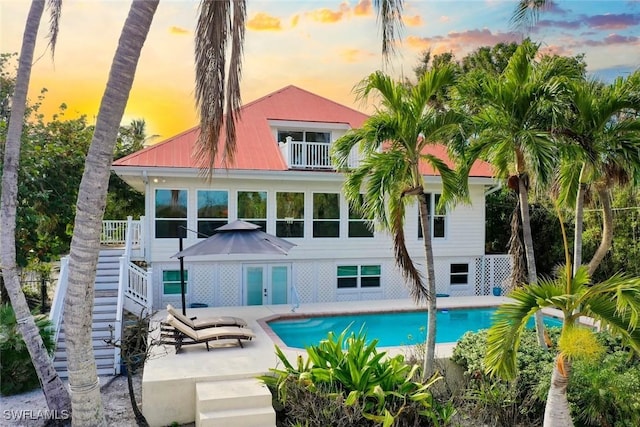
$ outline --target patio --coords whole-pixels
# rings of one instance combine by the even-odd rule
[[[244,318],[256,335],[256,339],[244,343],[244,348],[216,342],[211,345],[211,351],[207,352],[204,344],[183,347],[181,354],[175,354],[174,348],[169,346],[159,346],[154,349],[153,356],[145,366],[142,382],[142,396],[143,412],[151,426],[163,426],[176,422],[181,423],[198,422],[196,384],[253,378],[266,372],[277,364],[274,348],[275,344],[279,345],[290,360],[305,351],[285,347],[279,339],[266,325],[266,321],[274,317],[292,314],[290,305],[196,308],[187,310],[188,316],[235,316]],[[393,311],[417,309],[412,299],[386,300],[303,304],[295,310],[297,315],[314,314]],[[438,298],[438,308],[456,308],[494,306],[506,301],[505,297],[485,296]],[[438,344],[436,350],[436,356],[442,358],[450,357],[454,344]],[[166,317],[166,311],[162,310],[155,315],[152,336],[159,335],[158,322]],[[390,353],[403,352],[403,347],[383,349]]]

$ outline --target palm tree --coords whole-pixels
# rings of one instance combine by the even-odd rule
[[[585,193],[592,187],[597,194],[602,211],[603,221],[601,242],[588,266],[588,273],[592,276],[611,246],[613,237],[613,215],[610,201],[612,189],[616,183],[621,184],[640,179],[640,120],[632,114],[640,112],[640,89],[637,82],[640,77],[640,70],[625,78],[618,78],[609,86],[596,81],[576,81],[569,85],[571,96],[571,112],[567,122],[567,127],[556,131],[573,143],[575,147],[569,147],[569,155],[565,157],[560,169],[559,182],[561,187],[560,200],[575,208],[574,271],[582,265],[582,230]],[[579,148],[578,152],[573,148]]]
[[[545,409],[544,426],[551,427],[573,426],[566,391],[571,371],[571,361],[580,357],[587,358],[596,356],[600,349],[596,342],[594,330],[579,324],[580,316],[587,316],[599,322],[599,326],[622,338],[635,352],[640,353],[640,278],[617,274],[602,282],[593,284],[586,268],[581,266],[572,274],[566,236],[562,228],[567,263],[557,279],[542,279],[535,284],[516,289],[510,295],[513,302],[501,305],[496,312],[494,322],[487,335],[487,352],[485,358],[487,373],[512,379],[516,372],[516,355],[522,333],[530,317],[544,308],[554,308],[563,312],[563,324],[558,344],[560,351],[556,357]]]
[[[470,145],[468,152],[470,161],[480,157],[492,164],[499,179],[507,180],[518,194],[523,243],[527,268],[527,280],[531,285],[536,282],[537,276],[529,213],[529,192],[533,187],[546,188],[556,167],[557,149],[551,130],[565,109],[565,92],[563,82],[566,78],[580,77],[580,69],[570,66],[567,62],[550,58],[538,62],[534,59],[539,47],[526,39],[514,53],[504,71],[498,76],[476,79],[458,87],[460,98],[474,97],[480,107],[474,118],[478,130]],[[535,316],[540,346],[545,346],[542,316]]]
[[[25,118],[27,95],[36,40],[40,22],[45,6],[45,0],[33,0],[27,18],[19,60],[19,64],[12,101],[12,107],[6,137],[2,183],[0,234],[0,257],[4,282],[17,319],[18,329],[23,338],[36,371],[49,408],[61,414],[68,412],[71,408],[68,392],[60,379],[46,350],[33,317],[30,312],[17,275],[15,234],[18,185],[18,172],[23,122]],[[60,9],[60,1],[49,1],[52,22],[50,36],[53,51],[57,33],[57,25]]]
[[[428,324],[424,376],[434,373],[435,334],[436,330],[436,289],[429,214],[424,189],[425,167],[426,163],[439,173],[442,179],[443,193],[441,200],[452,200],[464,186],[460,186],[456,175],[443,160],[427,152],[429,144],[447,143],[452,134],[458,131],[462,117],[454,112],[435,109],[431,104],[432,97],[453,83],[454,72],[451,67],[433,68],[424,74],[415,86],[395,82],[381,72],[374,73],[362,81],[356,90],[359,98],[366,99],[373,93],[379,96],[382,106],[375,114],[365,121],[362,128],[352,130],[335,142],[332,151],[333,160],[337,168],[345,172],[346,176],[344,191],[346,199],[360,211],[364,218],[372,219],[392,235],[396,263],[405,277],[410,283],[410,292],[416,303],[428,302]],[[423,283],[422,275],[413,262],[406,247],[403,227],[406,208],[416,200],[410,196],[417,196],[424,241],[427,287]],[[358,148],[363,158],[357,167],[350,169],[349,159],[352,151]]]
[[[69,383],[73,413],[73,425],[84,426],[106,426],[91,338],[94,283],[100,245],[101,223],[105,208],[110,169],[117,135],[134,77],[141,50],[147,35],[158,4],[158,0],[133,1],[128,17],[125,22],[114,58],[106,88],[101,103],[78,194],[73,236],[70,250],[68,287],[64,307],[64,321],[66,334]]]

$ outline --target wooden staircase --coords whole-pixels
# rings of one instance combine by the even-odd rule
[[[116,327],[116,318],[118,294],[119,270],[119,259],[124,253],[123,249],[102,249],[100,253],[97,268],[95,284],[95,295],[93,313],[92,337],[94,354],[99,375],[114,375],[118,373],[115,364],[115,355],[117,350],[103,341],[111,337],[109,325]],[[66,347],[64,328],[62,323],[58,338],[54,358],[54,366],[62,378],[68,377],[67,370]]]
[[[196,427],[276,427],[276,415],[272,405],[272,394],[266,386],[253,377],[248,379],[237,379],[206,382],[200,382],[196,384]]]

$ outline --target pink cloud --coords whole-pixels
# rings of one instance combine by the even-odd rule
[[[372,5],[371,0],[360,0],[357,4],[353,9],[354,15],[359,16],[368,16],[372,15]]]
[[[408,26],[409,27],[418,27],[422,25],[423,23],[421,16],[417,15],[413,15],[415,16],[403,16],[402,20],[403,20],[404,24]]]
[[[640,24],[640,15],[636,14],[630,14],[626,13],[624,14],[610,14],[590,16],[585,18],[586,25],[593,28],[604,30],[616,30],[623,29]]]
[[[611,34],[600,40],[587,40],[582,44],[589,46],[603,46],[623,44],[629,44],[634,45],[639,43],[640,39],[635,36],[624,36],[617,34]]]
[[[446,36],[420,37],[410,36],[405,39],[407,44],[411,49],[422,51],[427,49],[431,50],[433,54],[438,54],[448,52],[453,52],[456,57],[460,59],[467,54],[482,46],[492,46],[498,43],[509,43],[515,41],[520,41],[520,35],[514,32],[498,32],[494,33],[488,29],[475,29],[459,32],[450,32]]]

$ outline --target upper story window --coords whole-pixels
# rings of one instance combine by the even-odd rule
[[[331,133],[329,132],[314,131],[292,130],[278,130],[278,142],[287,142],[287,138],[291,138],[292,141],[302,142],[323,143],[329,144],[331,141]]]
[[[197,193],[197,230],[200,237],[215,235],[215,229],[228,223],[228,192],[221,190],[199,190]]]
[[[262,231],[266,232],[267,220],[267,191],[239,191],[237,194],[237,214],[238,219],[253,223],[262,227]]]
[[[351,203],[349,205],[349,214],[348,233],[348,237],[374,237],[373,229],[371,221],[363,219],[361,215],[354,209]],[[362,195],[360,195],[360,199],[362,200]]]
[[[276,192],[276,236],[283,237],[304,237],[304,193],[300,192]]]
[[[428,209],[432,236],[432,238],[446,238],[446,215],[436,211],[436,207],[439,202],[441,195],[432,193],[425,193],[427,202],[427,211]],[[418,238],[421,239],[423,238],[420,216],[418,214]]]
[[[187,215],[187,206],[188,194],[187,190],[169,189],[157,189],[155,192],[155,238],[167,238],[186,237]]]
[[[334,237],[339,237],[340,214],[339,193],[313,193],[313,238]]]

